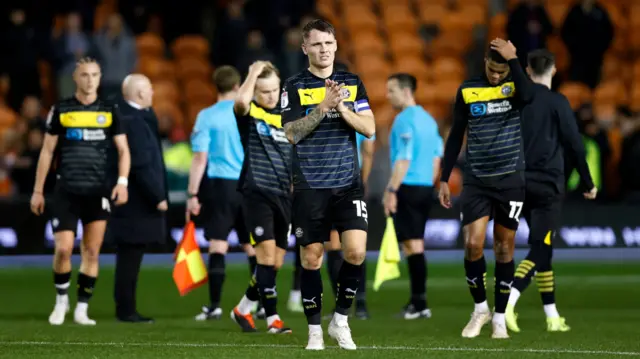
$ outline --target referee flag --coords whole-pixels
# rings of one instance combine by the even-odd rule
[[[173,271],[173,278],[181,296],[185,295],[192,290],[206,283],[208,279],[206,268],[200,252],[199,247],[195,238],[195,223],[191,221],[185,225],[183,236],[175,251],[174,256],[175,263]]]
[[[400,272],[398,264],[401,261],[399,248],[394,225],[392,218],[388,216],[385,232],[382,241],[378,259],[373,287],[374,291],[378,291],[382,283],[386,281],[396,279],[400,277]]]

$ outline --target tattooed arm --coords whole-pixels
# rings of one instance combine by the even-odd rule
[[[290,143],[294,145],[311,133],[320,123],[327,111],[323,106],[319,106],[314,109],[305,117],[285,124],[284,127],[286,137]]]
[[[325,96],[321,103],[304,117],[296,120],[295,117],[299,112],[290,110],[300,102],[295,91],[289,97],[287,89],[291,86],[285,83],[284,97],[286,93],[286,100],[280,102],[287,103],[289,107],[283,106],[283,126],[286,137],[291,144],[295,145],[311,133],[317,127],[324,117],[326,113],[337,106],[342,99],[341,90],[341,86],[327,82],[325,85]]]

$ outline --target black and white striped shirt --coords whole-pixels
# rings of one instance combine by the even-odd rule
[[[356,131],[343,120],[339,112],[334,110],[326,114],[316,129],[294,146],[293,159],[293,166],[294,186],[298,189],[325,189],[349,187],[361,183],[356,137]],[[283,124],[301,119],[314,109],[325,97],[325,80],[314,75],[308,69],[286,80],[281,97]],[[335,70],[328,79],[345,84],[346,94],[345,105],[356,112],[370,109],[369,103],[365,87],[358,76],[350,72]]]

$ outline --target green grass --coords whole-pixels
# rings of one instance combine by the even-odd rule
[[[513,334],[510,340],[497,341],[490,338],[490,328],[486,326],[480,338],[468,340],[460,337],[461,330],[468,320],[472,306],[461,265],[430,264],[428,289],[433,318],[429,320],[407,321],[393,317],[409,297],[408,277],[385,283],[379,293],[369,290],[368,297],[372,319],[368,321],[351,320],[352,336],[361,349],[354,352],[340,351],[326,334],[327,321],[323,323],[328,350],[321,352],[307,352],[303,350],[307,334],[305,318],[302,314],[291,314],[286,311],[286,300],[290,286],[291,268],[283,269],[279,277],[280,315],[294,331],[293,335],[275,336],[262,333],[242,334],[226,314],[243,294],[247,281],[248,270],[246,266],[231,266],[228,271],[223,304],[225,314],[222,320],[203,323],[195,322],[192,318],[207,301],[207,288],[203,287],[181,298],[171,280],[171,268],[147,267],[141,272],[138,304],[140,312],[155,318],[157,323],[150,325],[136,325],[119,323],[114,320],[113,289],[113,268],[102,269],[90,307],[90,316],[98,321],[98,326],[87,328],[72,324],[72,315],[67,315],[67,323],[60,327],[51,327],[46,320],[55,300],[50,271],[46,269],[3,269],[0,273],[0,358],[175,358],[179,357],[208,358],[391,358],[589,358],[640,357],[639,325],[640,321],[640,264],[582,263],[563,263],[555,266],[554,271],[557,276],[559,309],[573,329],[567,333],[547,333],[539,297],[534,284],[523,296],[518,306],[521,334]],[[332,309],[332,295],[327,291],[324,303],[325,311]],[[258,322],[259,328],[265,329],[265,322]],[[374,263],[369,266],[372,279]]]

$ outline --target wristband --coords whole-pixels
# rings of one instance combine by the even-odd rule
[[[389,186],[386,190],[387,190],[387,192],[391,193],[395,193],[398,191],[390,187]]]
[[[126,188],[128,185],[128,178],[122,176],[118,178],[117,183],[117,184],[122,185],[124,185]]]
[[[188,192],[187,197],[190,199],[198,196],[196,195],[198,194],[189,193]]]

